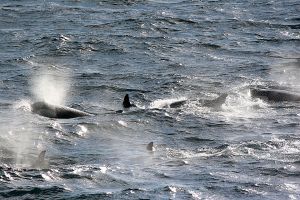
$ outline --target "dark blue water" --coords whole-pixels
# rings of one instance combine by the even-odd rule
[[[50,1],[1,0],[0,5],[0,186],[0,198],[23,199],[300,199],[300,102],[268,102],[250,96],[250,87],[274,88],[300,94],[300,4],[298,0],[250,1],[202,1],[116,0],[110,1],[56,0]],[[38,100],[44,100],[51,103],[66,105],[95,114],[95,116],[70,119],[51,119],[30,113],[30,104]],[[122,108],[123,96],[128,93],[137,107],[121,113],[114,112]],[[214,99],[223,94],[229,95],[220,105],[204,106],[203,102]],[[45,162],[36,165],[38,154],[46,149]],[[186,104],[173,108],[168,107],[171,103],[183,99],[187,100]],[[147,151],[146,146],[152,140],[156,151]]]

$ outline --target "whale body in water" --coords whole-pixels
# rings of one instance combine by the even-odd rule
[[[223,105],[221,104],[224,104],[228,95],[229,94],[223,93],[225,94],[222,94],[218,97],[214,99],[210,100],[203,100],[199,102],[201,102],[203,106],[208,107],[219,108]]]
[[[202,100],[199,102],[203,105],[201,106],[210,107],[219,108],[223,104],[224,104],[228,95],[229,94],[223,93],[225,94],[222,94],[218,97],[216,99],[210,100]],[[186,99],[176,99],[174,100],[169,102],[165,102],[162,107],[173,108],[178,108],[182,106],[188,102],[188,100]],[[136,105],[131,103],[128,94],[126,94],[123,101],[123,106],[126,110],[127,109],[131,107],[136,107]],[[118,110],[117,113],[121,113],[124,111],[122,110]]]
[[[54,105],[44,102],[36,102],[31,105],[31,111],[42,116],[50,118],[57,118],[64,119],[80,117],[87,116],[92,116],[92,114],[82,111],[72,108],[66,106]]]
[[[175,100],[170,102],[165,103],[163,107],[176,108],[177,108],[185,104],[188,101],[185,99],[177,99],[179,100]],[[136,107],[136,105],[130,102],[129,96],[130,95],[126,94],[123,101],[123,106],[126,110],[127,109],[131,107]],[[116,111],[119,112],[123,112],[121,111]]]
[[[295,94],[280,90],[262,89],[252,88],[251,90],[250,88],[251,96],[253,97],[260,98],[264,100],[277,102],[288,101],[294,101],[292,102],[300,101],[300,95]]]

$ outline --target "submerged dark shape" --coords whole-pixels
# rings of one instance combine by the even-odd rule
[[[285,91],[278,90],[262,89],[252,88],[251,90],[250,88],[251,96],[253,97],[260,98],[264,100],[277,102],[286,101],[300,101],[300,95],[289,93]]]
[[[59,118],[64,119],[80,117],[87,116],[91,116],[91,114],[79,110],[64,106],[55,105],[49,104],[45,102],[36,102],[31,105],[32,112],[40,115],[45,117],[52,118]]]
[[[214,107],[218,108],[222,106],[222,104],[224,104],[228,95],[228,94],[225,93],[221,95],[215,99],[211,100],[204,100],[202,101],[202,105],[206,107]]]

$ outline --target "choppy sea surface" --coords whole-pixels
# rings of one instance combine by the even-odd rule
[[[296,0],[251,1],[231,0],[202,0],[61,0],[43,1],[23,0],[0,0],[0,199],[202,199],[300,199],[300,102],[271,102],[251,97],[249,88],[256,87],[283,90],[300,94],[300,2]],[[30,103],[42,100],[54,104],[64,105],[95,114],[91,116],[71,119],[51,119],[31,113]],[[120,112],[125,94],[129,95],[137,107]],[[205,106],[203,102],[215,99],[225,93],[227,98],[217,105]],[[46,149],[45,160],[37,165],[38,155]],[[173,108],[169,104],[184,99],[186,103]],[[146,149],[147,144],[153,141],[155,150],[150,151]]]

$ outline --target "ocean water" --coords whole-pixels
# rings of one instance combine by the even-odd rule
[[[251,97],[250,87],[278,89],[300,94],[300,4],[299,0],[273,1],[206,0],[62,0],[43,1],[22,0],[1,0],[0,5],[0,174],[0,199],[202,199],[300,199],[300,102],[270,102]],[[31,113],[30,103],[41,100],[54,104],[64,105],[95,114],[94,116],[69,119],[50,119]],[[137,107],[119,113],[125,93],[129,95]],[[209,106],[203,103],[217,98],[223,94],[227,95],[223,102]],[[170,104],[180,100],[186,100],[185,104],[171,109]],[[37,165],[38,155],[46,149],[45,160]],[[146,150],[147,143],[154,141],[154,151]]]

